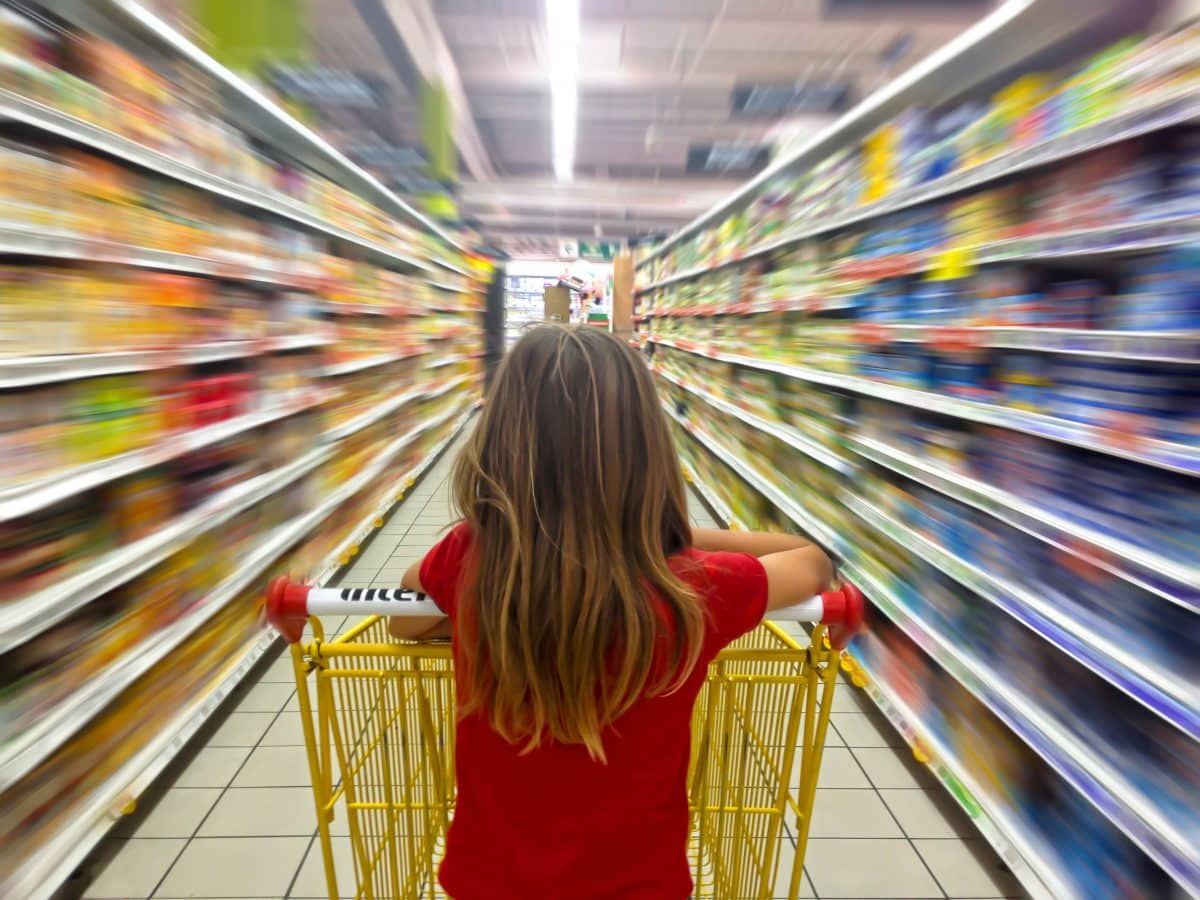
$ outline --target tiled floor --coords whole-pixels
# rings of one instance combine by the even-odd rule
[[[284,653],[261,669],[229,704],[230,713],[200,736],[194,753],[168,773],[155,797],[144,797],[137,813],[119,824],[90,867],[95,878],[69,893],[89,898],[313,898],[326,897],[313,803],[289,657]],[[808,848],[802,896],[826,898],[990,898],[1022,896],[1018,886],[949,797],[912,758],[891,729],[848,684],[837,691]],[[450,518],[445,483],[450,455],[446,455],[399,508],[342,579],[343,586],[394,586],[405,568],[433,543]],[[698,525],[712,522],[697,500],[694,515]],[[335,839],[337,855],[348,856],[348,838]],[[346,834],[344,815],[335,820],[334,833]],[[345,622],[334,621],[326,629],[335,633]]]

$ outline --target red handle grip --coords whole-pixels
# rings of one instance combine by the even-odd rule
[[[865,598],[861,591],[853,584],[846,582],[841,589],[823,594],[824,608],[822,623],[829,626],[828,632],[831,645],[837,649],[843,649],[852,637],[863,629],[865,621]]]
[[[268,589],[265,605],[267,620],[288,643],[297,643],[301,638],[308,618],[307,599],[310,588],[308,585],[291,581],[287,576],[280,576],[272,581]]]

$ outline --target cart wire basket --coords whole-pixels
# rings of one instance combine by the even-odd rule
[[[370,615],[334,640],[326,640],[318,613],[368,612],[386,602],[388,611],[429,613],[429,598],[403,591],[320,590],[290,584],[273,586],[267,615],[290,642],[329,896],[387,900],[447,897],[436,881],[447,829],[454,813],[455,683],[450,644],[399,642],[388,634],[385,616]],[[840,643],[862,624],[862,595],[849,587],[814,599],[795,619],[837,622],[832,643],[824,625],[816,624],[808,641],[796,640],[774,622],[766,622],[721,652],[713,662],[693,712],[691,761],[688,782],[690,817],[689,850],[697,898],[797,898],[801,888],[804,855],[838,667]],[[301,641],[306,615],[311,639]]]

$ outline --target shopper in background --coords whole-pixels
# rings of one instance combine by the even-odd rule
[[[541,326],[522,336],[500,366],[480,423],[456,464],[453,487],[462,522],[404,575],[403,585],[430,594],[449,619],[392,618],[391,633],[408,638],[453,632],[459,708],[456,739],[457,803],[439,881],[456,900],[512,898],[626,898],[684,900],[693,886],[686,853],[688,822],[686,787],[692,710],[710,659],[773,610],[804,600],[827,587],[832,567],[821,550],[794,536],[690,529],[684,481],[648,369],[634,351],[607,333],[584,327]]]

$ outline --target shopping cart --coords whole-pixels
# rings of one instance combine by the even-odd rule
[[[400,643],[388,635],[385,615],[441,615],[428,596],[404,590],[310,588],[281,578],[271,585],[267,601],[268,619],[291,645],[302,723],[310,766],[329,898],[444,898],[435,878],[454,804],[454,678],[449,644]],[[849,585],[783,611],[725,650],[712,663],[693,715],[692,758],[688,782],[691,823],[689,846],[697,898],[796,898],[800,890],[805,849],[838,666],[838,647],[863,624],[863,595]],[[318,615],[369,615],[340,637],[326,642]],[[817,622],[807,643],[793,640],[776,621]],[[347,839],[332,837],[335,815],[344,816]],[[338,881],[353,871],[355,890]],[[306,623],[311,627],[311,640],[301,643]]]

